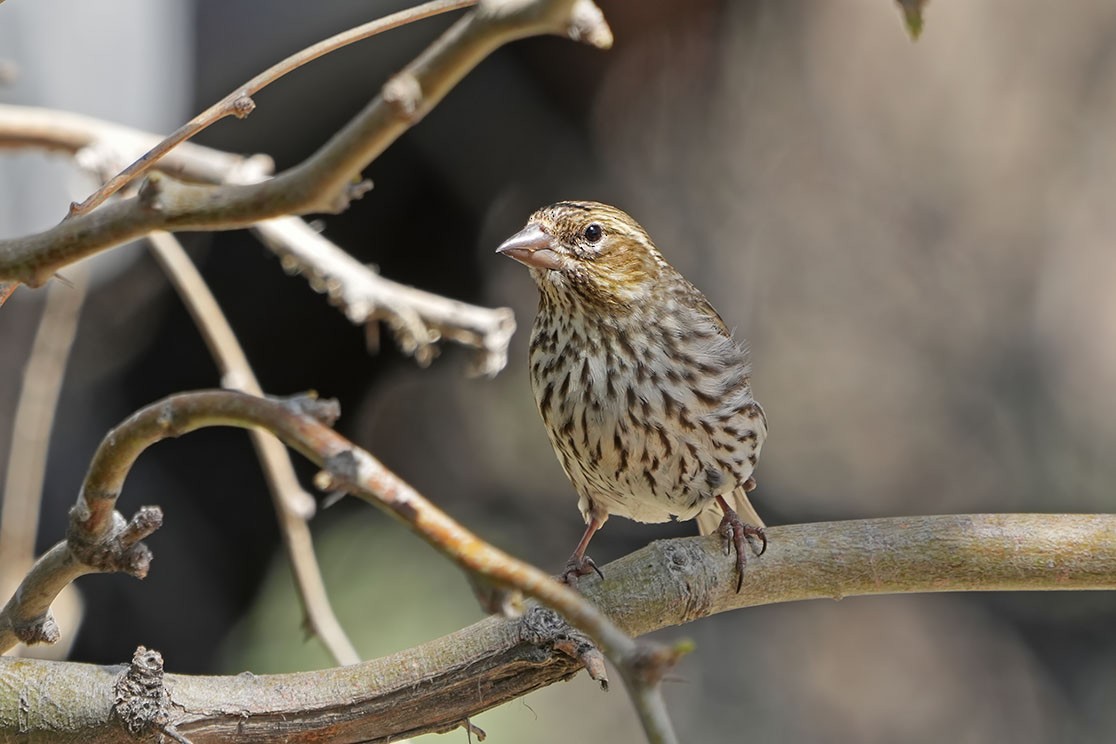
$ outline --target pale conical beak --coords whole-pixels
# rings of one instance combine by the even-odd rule
[[[562,267],[560,257],[556,251],[555,240],[540,227],[534,224],[529,225],[508,239],[497,248],[496,252],[514,259],[529,267],[541,269],[556,270]]]

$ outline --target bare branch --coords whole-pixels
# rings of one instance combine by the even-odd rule
[[[342,308],[353,323],[375,323],[382,320],[391,328],[403,351],[413,355],[420,364],[428,364],[437,352],[437,343],[443,339],[453,340],[476,349],[477,353],[470,371],[474,374],[491,376],[503,369],[507,361],[507,349],[515,329],[514,313],[508,308],[487,309],[459,302],[385,279],[321,236],[299,218],[279,218],[258,223],[252,228],[282,260],[286,269],[308,274],[312,285],[326,292],[332,302]]]
[[[287,450],[281,442],[265,432],[253,429],[250,434],[269,487],[283,540],[309,629],[319,638],[339,665],[359,663],[360,657],[334,613],[321,575],[307,522],[316,510],[315,500],[301,488]],[[154,252],[195,321],[221,371],[223,387],[262,396],[262,390],[232,329],[205,282],[176,239],[168,233],[157,232],[149,236]]]
[[[0,654],[21,640],[24,644],[53,643],[58,640],[59,631],[50,611],[51,604],[62,590],[80,575],[101,572],[124,572],[139,578],[146,576],[152,555],[141,541],[161,526],[162,514],[157,507],[142,507],[128,522],[118,513],[110,511],[95,530],[86,527],[72,518],[68,537],[37,560],[26,577],[0,612]]]
[[[81,277],[74,276],[70,286],[57,283],[50,286],[25,371],[18,405],[11,423],[13,433],[0,514],[0,586],[4,585],[4,571],[14,565],[33,561],[41,494],[46,470],[46,455],[67,362],[75,335],[85,292],[84,271]]]
[[[268,181],[250,185],[200,186],[182,183],[163,174],[151,173],[137,195],[67,220],[44,232],[0,242],[0,281],[16,280],[35,287],[64,265],[155,230],[220,230],[237,228],[282,215],[342,211],[355,194],[361,171],[411,126],[421,119],[479,62],[498,47],[513,40],[537,34],[571,34],[605,47],[612,38],[601,16],[594,32],[584,26],[592,14],[585,11],[588,0],[485,0],[441,36],[398,76],[414,82],[403,87],[422,94],[400,106],[400,100],[381,94],[307,160]],[[390,81],[385,87],[390,91],[399,90],[399,85]]]
[[[146,536],[157,526],[145,507],[133,520],[139,527],[125,526],[114,504],[137,457],[151,444],[209,426],[259,427],[268,430],[324,468],[324,485],[333,488],[341,486],[395,516],[459,566],[493,584],[530,595],[559,611],[568,621],[584,631],[619,668],[629,688],[650,699],[657,695],[660,672],[648,671],[678,658],[652,642],[635,643],[578,593],[544,573],[483,542],[439,510],[371,456],[329,428],[339,413],[336,404],[304,396],[280,400],[261,398],[229,391],[206,391],[172,396],[142,409],[108,433],[95,454],[76,504],[71,511],[67,540],[51,551],[73,559],[42,576],[34,570],[0,614],[0,653],[19,639],[44,640],[57,635],[31,634],[11,620],[31,617],[39,627],[47,627],[49,601],[60,587],[58,577],[74,579],[82,569],[124,571],[142,577],[151,556],[134,538]],[[668,720],[646,721],[648,730],[664,732],[660,741],[675,742]],[[34,593],[39,601],[30,609],[22,597]],[[143,563],[134,554],[142,550]]]
[[[102,120],[70,112],[34,107],[0,104],[0,149],[37,148],[73,154],[105,142],[111,143],[115,153],[129,155],[146,150],[159,141],[157,135]],[[185,180],[206,183],[221,183],[230,172],[248,162],[256,169],[270,173],[273,165],[270,157],[259,155],[246,158],[191,143],[185,143],[167,154],[156,166],[158,170]]]
[[[959,591],[1116,589],[1116,515],[1019,514],[910,517],[769,527],[770,548],[764,556],[749,561],[744,590],[735,592],[735,566],[714,536],[659,541],[604,567],[606,581],[588,580],[581,585],[584,595],[628,633],[638,635],[737,608],[781,602],[894,593]],[[400,736],[452,729],[474,714],[575,674],[577,663],[552,647],[563,632],[534,616],[542,608],[531,608],[519,619],[492,617],[422,646],[351,667],[286,675],[207,677],[165,675],[177,729],[194,742],[245,742],[326,735],[340,740],[386,742]],[[122,741],[114,733],[111,695],[101,695],[119,679],[119,667],[22,661],[0,658],[0,688],[42,679],[52,694],[30,696],[24,704],[19,695],[0,695],[0,731],[51,732],[53,741]],[[51,714],[61,705],[68,712],[64,722]]]
[[[401,26],[443,13],[475,5],[478,0],[436,0],[416,7],[403,10],[338,34],[297,52],[249,80],[167,137],[118,174],[107,180],[101,188],[82,202],[71,204],[70,216],[82,214],[96,207],[136,178],[150,170],[158,161],[174,148],[227,116],[246,117],[254,110],[255,104],[251,97],[268,85],[296,69],[331,52],[353,43]]]
[[[50,438],[68,359],[77,330],[86,287],[86,270],[80,265],[70,272],[70,284],[54,283],[48,289],[42,314],[25,370],[17,409],[11,421],[12,433],[7,472],[0,503],[0,597],[5,596],[16,587],[35,561],[35,547]],[[81,624],[82,606],[76,587],[68,587],[54,606],[64,626],[72,632]],[[70,646],[67,642],[51,657],[65,658]]]
[[[439,340],[450,340],[477,350],[470,372],[492,376],[506,365],[507,348],[516,327],[510,308],[483,308],[411,288],[385,278],[358,261],[296,217],[280,217],[253,225],[254,232],[280,257],[286,270],[305,274],[313,287],[322,291],[355,323],[375,324],[381,320],[391,328],[404,351],[414,354],[421,365],[435,357]],[[64,112],[0,105],[0,147],[40,147],[91,156],[81,158],[86,164],[128,157],[157,141],[155,135]],[[188,143],[171,151],[157,166],[202,182],[247,184],[261,181],[270,173],[271,160],[264,156],[242,158]],[[18,283],[0,284],[0,305],[5,287],[12,292]]]

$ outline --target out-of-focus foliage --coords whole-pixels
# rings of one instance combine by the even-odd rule
[[[927,1],[928,0],[897,0],[903,14],[905,24],[909,34],[913,40],[917,41],[921,34],[924,26],[924,21],[922,13]]]

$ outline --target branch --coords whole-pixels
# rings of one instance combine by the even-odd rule
[[[616,664],[629,688],[641,703],[638,709],[651,742],[677,742],[659,695],[658,682],[681,653],[651,642],[635,643],[578,593],[535,568],[483,542],[440,511],[371,456],[328,428],[339,414],[336,404],[305,397],[277,400],[224,391],[207,391],[176,395],[142,409],[108,433],[95,454],[75,506],[71,510],[68,538],[43,557],[0,613],[0,653],[19,639],[29,642],[52,642],[58,636],[48,613],[50,601],[67,582],[84,572],[117,570],[143,576],[151,556],[137,541],[156,529],[162,514],[145,507],[146,520],[126,524],[114,507],[126,477],[139,455],[152,444],[209,426],[259,427],[267,430],[324,468],[317,481],[322,488],[349,490],[408,524],[417,534],[491,589],[488,598],[503,608],[515,604],[512,594],[523,592],[554,608],[581,630]],[[136,570],[131,554],[139,549],[143,560],[142,571]],[[575,656],[583,658],[590,652],[575,644]],[[166,716],[159,714],[160,725],[166,723]]]
[[[76,333],[86,290],[86,273],[81,270],[70,286],[57,283],[50,286],[24,374],[18,403],[11,423],[12,439],[7,459],[8,469],[0,503],[0,586],[5,586],[5,571],[26,561],[29,566],[34,557],[42,488],[46,473],[48,446],[68,359]]]
[[[424,365],[436,355],[438,341],[448,339],[477,350],[470,372],[492,376],[506,365],[507,348],[516,325],[510,308],[482,308],[409,287],[380,276],[296,217],[281,217],[254,224],[253,230],[273,252],[277,253],[288,270],[305,274],[313,288],[326,292],[331,302],[340,307],[353,323],[375,324],[381,320],[392,329],[401,347]],[[75,154],[85,167],[103,168],[106,163],[132,157],[158,140],[155,135],[71,113],[28,107],[0,105],[0,148],[39,147]],[[271,172],[271,159],[265,156],[241,157],[187,143],[175,149],[155,166],[201,182],[250,184],[264,179]],[[0,306],[5,298],[4,292],[14,290],[19,283],[0,284]]]
[[[0,104],[0,149],[37,148],[72,154],[104,142],[110,142],[117,153],[143,152],[157,142],[159,137],[150,133],[95,118],[69,112],[35,107]],[[223,152],[191,143],[185,143],[167,154],[156,166],[157,170],[187,180],[202,183],[221,183],[234,168],[240,167],[247,161],[243,156]],[[273,167],[271,157],[256,155],[246,159],[256,168],[270,172]]]
[[[94,208],[151,168],[172,149],[195,136],[214,123],[229,116],[245,118],[254,110],[255,104],[251,97],[265,87],[298,68],[335,50],[386,31],[423,19],[476,4],[477,0],[435,0],[413,8],[406,9],[348,30],[303,49],[264,71],[239,87],[171,134],[118,174],[107,180],[96,192],[80,203],[71,204],[70,215],[82,214]]]
[[[367,187],[357,184],[362,170],[417,121],[421,119],[482,59],[506,42],[538,34],[564,34],[605,48],[611,44],[611,33],[599,11],[590,0],[485,0],[451,27],[417,59],[385,84],[380,94],[307,160],[270,180],[250,185],[229,184],[215,187],[186,184],[162,174],[150,173],[137,195],[66,220],[51,229],[24,237],[0,241],[0,282],[15,280],[34,286],[42,284],[60,268],[79,259],[155,230],[221,230],[246,227],[265,219],[291,214],[340,212]]]
[[[326,292],[331,302],[342,308],[351,322],[374,325],[382,320],[389,326],[403,351],[414,356],[420,365],[426,366],[436,355],[438,342],[447,338],[477,350],[469,371],[477,375],[493,376],[506,365],[508,346],[516,327],[511,308],[488,309],[461,302],[385,279],[319,234],[299,218],[287,217],[264,221],[254,226],[253,230],[271,250],[281,257],[284,267],[293,272],[308,274],[312,286]]]
[[[48,288],[42,314],[23,376],[23,382],[15,414],[11,422],[11,445],[7,456],[8,470],[0,497],[0,598],[14,589],[35,561],[35,548],[51,432],[68,361],[77,330],[88,281],[86,265],[78,265],[71,271],[69,284],[53,283]],[[81,621],[81,601],[74,588],[70,597],[63,596],[56,607],[69,628],[75,628]],[[68,645],[58,650],[57,658],[67,658]]]
[[[337,663],[343,665],[359,663],[360,657],[334,613],[321,575],[307,521],[315,514],[315,500],[301,488],[288,452],[281,442],[263,431],[253,430],[249,433],[268,484],[285,550],[291,565],[296,589],[302,605],[308,630],[318,637]],[[231,327],[205,282],[177,240],[171,234],[156,232],[149,236],[153,251],[191,314],[221,372],[223,387],[262,396],[262,389]]]
[[[607,580],[581,583],[585,596],[629,634],[638,635],[737,608],[792,601],[896,593],[959,591],[1116,589],[1116,515],[1040,515],[1023,514],[911,517],[769,527],[769,552],[749,561],[743,591],[735,593],[734,565],[714,536],[658,541],[603,568]],[[578,664],[539,640],[561,632],[548,630],[536,607],[515,620],[492,617],[422,646],[352,667],[284,675],[211,677],[167,675],[165,683],[177,708],[173,722],[193,742],[247,742],[313,732],[340,740],[386,742],[397,736],[449,730],[471,715],[575,674]],[[9,660],[0,658],[0,689],[25,689],[34,681],[50,692],[26,697],[0,693],[0,731],[50,731],[58,741],[121,741],[110,734],[112,687],[120,667]],[[53,713],[66,709],[64,722]]]

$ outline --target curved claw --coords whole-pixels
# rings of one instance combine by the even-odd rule
[[[578,578],[595,572],[599,576],[601,580],[605,580],[603,574],[591,557],[584,555],[578,556],[575,554],[568,561],[561,577],[562,582],[572,586],[576,583]]]
[[[724,513],[719,530],[725,540],[725,551],[727,556],[730,549],[734,548],[736,553],[737,581],[736,590],[738,594],[741,590],[746,562],[746,556],[744,546],[746,539],[751,546],[751,538],[758,537],[762,542],[762,548],[757,552],[753,549],[757,557],[763,554],[767,547],[767,540],[764,528],[744,523],[735,512],[722,497],[718,495],[717,500]]]
[[[745,537],[749,539],[749,543],[751,543],[751,538],[757,537],[761,540],[762,544],[761,548],[756,552],[753,546],[753,552],[757,557],[763,555],[766,551],[768,543],[765,531],[763,527],[758,527],[748,524],[743,525]]]

